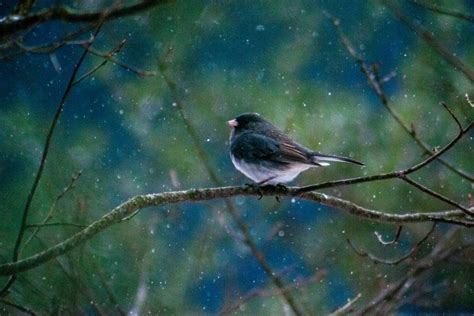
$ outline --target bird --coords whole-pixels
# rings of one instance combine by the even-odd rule
[[[340,156],[323,154],[309,149],[291,139],[291,138],[267,120],[257,113],[244,113],[226,122],[231,129],[229,144],[230,142],[230,155],[232,162],[236,169],[259,185],[282,185],[295,179],[301,172],[314,167],[322,167],[330,165],[331,162],[341,162],[354,164],[364,166],[362,162],[349,158]]]

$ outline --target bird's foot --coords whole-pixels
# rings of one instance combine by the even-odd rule
[[[276,188],[286,193],[289,192],[289,188],[285,185],[281,183],[279,183],[275,185]]]
[[[263,197],[263,193],[261,188],[261,184],[259,183],[246,183],[245,186],[257,192],[258,194],[258,200],[261,200]]]
[[[289,191],[288,187],[281,183],[279,183],[275,185],[275,189],[276,187],[277,189],[282,191],[286,193]],[[276,195],[275,198],[277,202],[280,202],[280,199],[278,195]]]

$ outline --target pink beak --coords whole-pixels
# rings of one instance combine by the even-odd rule
[[[230,126],[228,127],[235,128],[237,125],[238,127],[238,122],[234,119],[227,121],[227,124]]]

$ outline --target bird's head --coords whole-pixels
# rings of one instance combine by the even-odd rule
[[[257,131],[270,123],[266,121],[263,117],[256,113],[244,113],[231,120],[227,121],[228,124],[235,133],[241,133],[247,131]]]

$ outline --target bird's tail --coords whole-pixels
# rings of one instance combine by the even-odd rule
[[[316,165],[327,166],[331,164],[328,162],[340,162],[351,163],[359,165],[364,166],[364,164],[356,160],[350,158],[339,156],[322,154],[317,152],[313,152],[311,155],[312,160]]]

